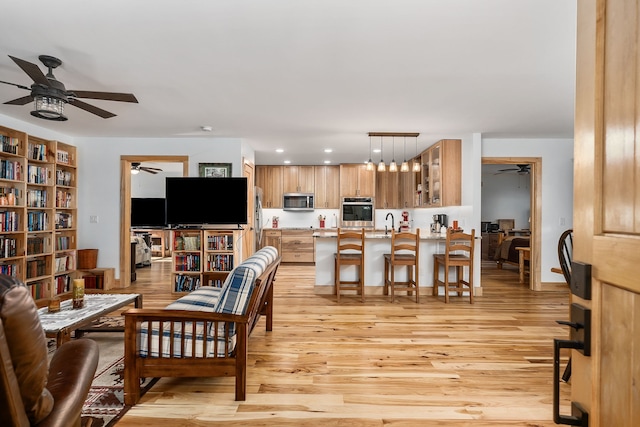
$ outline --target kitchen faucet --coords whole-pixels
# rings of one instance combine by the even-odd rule
[[[395,229],[394,218],[393,214],[390,212],[386,215],[385,220],[388,220],[389,216],[391,216],[392,226],[392,230],[394,230]],[[385,223],[385,233],[386,235],[388,231],[387,226]]]

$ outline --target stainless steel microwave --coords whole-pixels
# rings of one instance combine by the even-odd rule
[[[342,199],[341,208],[341,227],[351,228],[356,227],[363,227],[369,229],[374,229],[374,202],[372,197],[346,197]]]
[[[309,211],[314,210],[314,193],[284,193],[283,198],[283,210],[298,211]]]

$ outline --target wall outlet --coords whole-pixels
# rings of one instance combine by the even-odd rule
[[[97,215],[91,215],[90,218],[90,223],[98,223],[99,221],[99,219]]]

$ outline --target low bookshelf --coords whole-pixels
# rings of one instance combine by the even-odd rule
[[[172,230],[172,269],[171,292],[175,294],[184,294],[192,291],[202,286],[221,286],[229,273],[241,260],[239,248],[240,230],[210,229],[199,230],[189,229],[182,230]]]

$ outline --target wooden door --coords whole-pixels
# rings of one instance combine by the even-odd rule
[[[638,118],[640,101],[638,24],[640,9],[637,0],[580,0],[578,4],[578,23],[574,181],[574,260],[592,264],[592,298],[588,301],[574,296],[573,301],[592,309],[592,336],[591,357],[585,357],[577,351],[572,352],[573,373],[571,379],[572,401],[579,403],[589,412],[589,426],[631,427],[640,425],[640,305],[640,175],[640,144],[636,136],[640,123]]]

